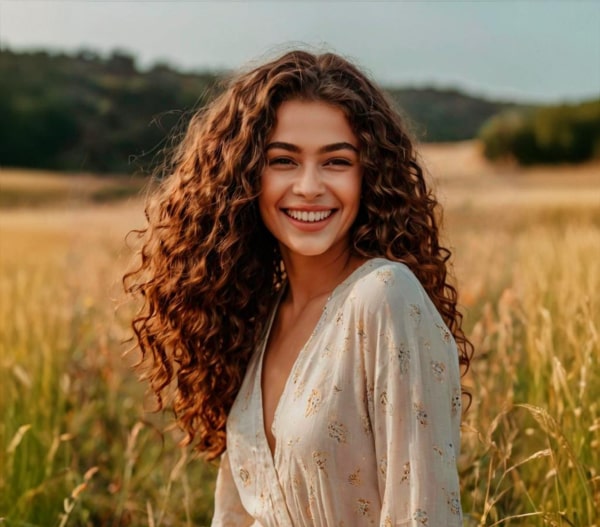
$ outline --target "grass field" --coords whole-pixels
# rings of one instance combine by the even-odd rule
[[[0,525],[10,526],[203,526],[210,522],[215,469],[178,447],[179,433],[171,428],[168,414],[151,414],[152,400],[130,369],[136,355],[124,355],[132,306],[123,303],[120,278],[131,257],[123,240],[129,229],[143,225],[142,200],[135,197],[113,200],[139,191],[139,182],[127,183],[128,191],[114,192],[120,181],[78,176],[0,171],[0,262]],[[476,357],[465,380],[474,400],[465,417],[460,465],[465,526],[600,526],[600,350],[600,165],[533,168],[525,171],[510,166],[492,167],[482,160],[474,143],[425,146],[422,154],[445,210],[446,241],[455,251],[454,264],[468,331],[476,347]]]

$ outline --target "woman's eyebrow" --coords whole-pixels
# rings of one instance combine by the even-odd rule
[[[331,144],[323,146],[319,149],[319,153],[327,153],[339,150],[350,150],[356,153],[359,153],[358,149],[350,143],[346,142],[339,142]]]
[[[281,149],[297,153],[301,152],[301,149],[297,146],[290,143],[277,141],[275,142],[269,143],[266,147],[266,151],[267,151],[271,149]]]
[[[318,153],[327,153],[340,150],[350,150],[356,153],[359,153],[358,149],[350,143],[346,142],[339,142],[325,145],[318,149]],[[271,149],[281,149],[296,153],[300,153],[302,149],[295,145],[290,143],[277,141],[270,143],[265,147],[267,151]]]

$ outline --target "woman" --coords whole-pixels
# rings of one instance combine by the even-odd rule
[[[141,350],[152,366],[147,377],[162,406],[162,394],[174,383],[174,410],[188,440],[210,460],[222,454],[215,497],[214,526],[462,525],[457,470],[461,400],[459,364],[467,368],[471,347],[462,330],[455,289],[447,282],[446,265],[450,252],[439,244],[435,211],[437,203],[427,188],[414,149],[401,120],[378,88],[354,66],[335,54],[316,55],[295,50],[233,79],[223,94],[193,118],[161,188],[149,204],[140,267],[126,277],[128,291],[144,296],[144,308],[133,324]]]

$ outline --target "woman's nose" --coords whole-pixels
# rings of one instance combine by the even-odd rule
[[[323,194],[325,188],[322,176],[318,167],[316,166],[307,165],[303,167],[294,183],[293,191],[298,195],[300,195],[307,199],[313,199]]]

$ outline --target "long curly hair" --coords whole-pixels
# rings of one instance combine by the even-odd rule
[[[225,421],[240,387],[250,357],[261,334],[276,293],[286,277],[276,241],[262,223],[257,204],[267,141],[276,123],[276,113],[281,102],[290,100],[323,101],[342,109],[361,146],[359,156],[364,176],[360,209],[351,233],[351,249],[356,255],[368,258],[380,256],[407,264],[417,276],[457,341],[461,365],[467,370],[473,348],[461,329],[462,317],[457,308],[457,290],[448,282],[447,265],[451,252],[440,245],[436,201],[426,185],[422,169],[404,123],[381,90],[350,62],[332,52],[318,55],[304,51],[291,51],[279,58],[232,78],[223,92],[213,102],[193,115],[182,141],[174,151],[159,189],[151,196],[146,207],[147,227],[137,232],[141,238],[139,265],[123,277],[126,292],[143,297],[142,307],[132,324],[137,343],[149,367],[146,376],[161,408],[165,405],[164,394],[173,392],[172,405],[179,425],[186,433],[185,444],[191,443],[210,460],[225,451]]]

